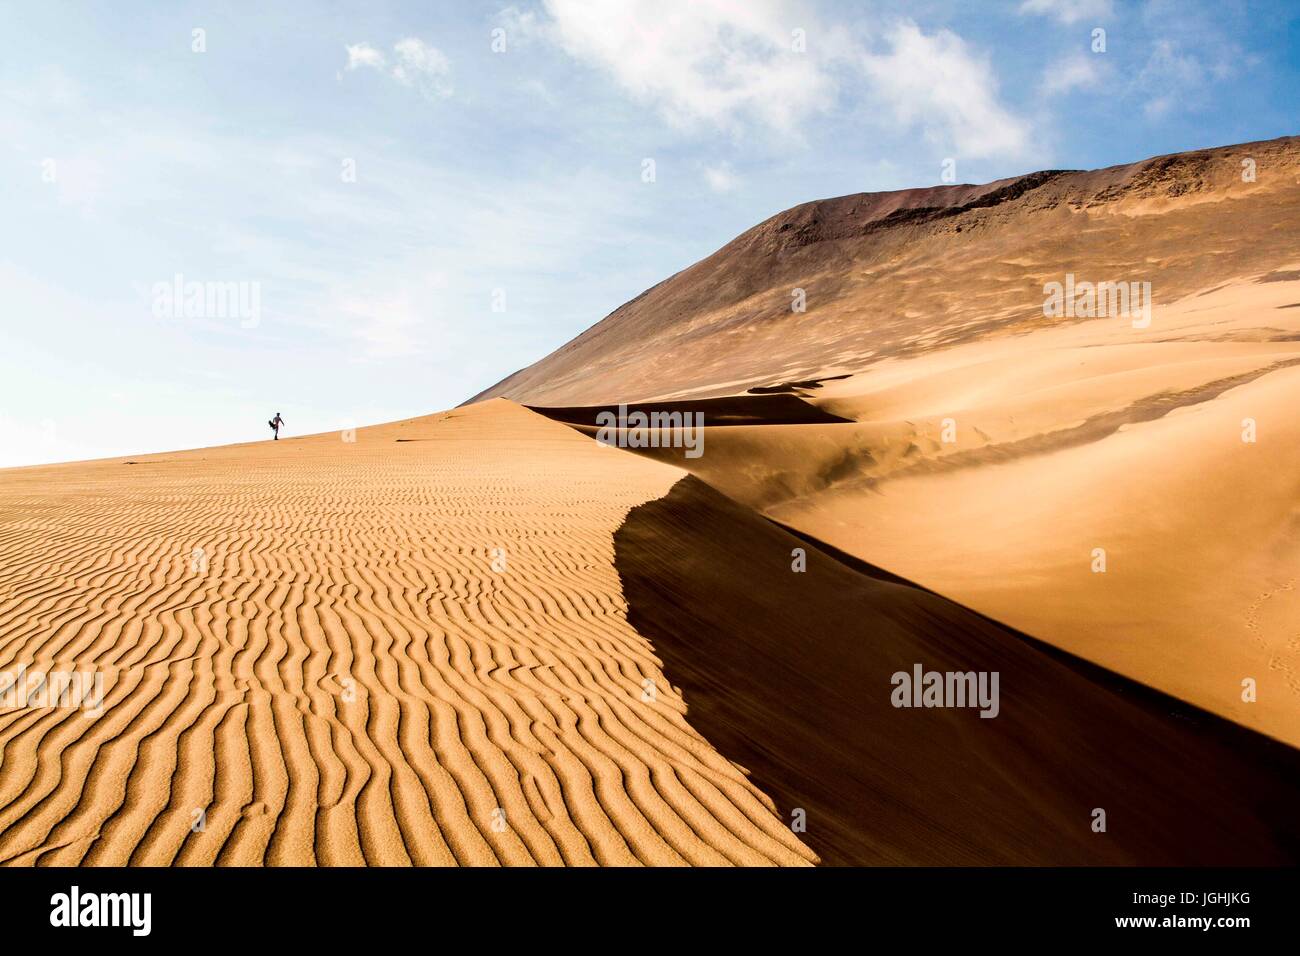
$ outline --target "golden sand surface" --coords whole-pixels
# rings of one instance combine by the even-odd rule
[[[648,641],[631,629],[613,560],[613,534],[631,507],[668,492],[680,472],[597,444],[560,425],[500,400],[463,410],[356,431],[354,443],[338,433],[152,456],[9,470],[0,479],[0,669],[92,670],[106,674],[103,713],[92,718],[79,708],[0,708],[0,860],[9,863],[72,864],[805,864],[815,857],[775,815],[770,801],[693,730]]]

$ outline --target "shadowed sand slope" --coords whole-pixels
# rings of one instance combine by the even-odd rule
[[[722,752],[746,767],[788,818],[797,807],[806,811],[806,840],[827,863],[1118,863],[1177,864],[1294,862],[1300,858],[1300,825],[1293,812],[1300,795],[1300,756],[1292,749],[1038,644],[931,593],[868,576],[687,477],[662,498],[634,507],[614,540],[632,625],[651,639],[689,705],[689,718]],[[891,675],[920,664],[927,670],[1000,672],[1000,714],[985,720],[973,709],[901,709],[891,706]],[[807,571],[792,571],[794,548],[807,550]],[[1106,811],[1106,833],[1092,832],[1094,810]]]
[[[0,712],[0,861],[11,864],[803,864],[815,857],[776,816],[770,801],[690,726],[649,642],[628,624],[611,539],[628,509],[666,493],[681,472],[598,444],[507,402],[359,430],[353,443],[336,434],[152,456],[0,472],[0,670],[91,671],[105,675],[104,711],[93,718],[74,708],[5,705]]]
[[[660,413],[677,417],[691,416],[684,421],[691,422],[699,415],[702,422],[710,426],[727,427],[756,424],[799,424],[844,422],[853,420],[836,416],[791,394],[766,394],[643,404],[600,406],[532,407],[534,411],[554,420],[592,431],[603,421],[617,421],[620,414],[628,417],[638,414]],[[613,417],[601,420],[602,412]]]

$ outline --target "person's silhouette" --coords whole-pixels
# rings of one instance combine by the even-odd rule
[[[269,425],[274,433],[274,440],[278,440],[278,432],[280,428],[284,423],[279,412],[277,411],[274,418],[268,422]]]

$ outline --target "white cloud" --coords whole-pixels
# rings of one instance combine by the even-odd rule
[[[1058,95],[1067,93],[1075,89],[1094,89],[1104,81],[1106,71],[1097,54],[1076,53],[1062,62],[1048,67],[1044,74],[1041,90],[1047,95]]]
[[[543,32],[535,10],[521,10],[516,6],[511,6],[502,10],[495,19],[496,25],[505,31],[506,51],[515,46],[523,45]]]
[[[344,70],[351,72],[363,67],[386,73],[401,85],[418,89],[428,100],[449,98],[453,91],[448,79],[451,71],[450,61],[440,50],[415,37],[406,37],[393,45],[394,62],[390,69],[389,59],[383,52],[365,42],[346,45],[348,60]]]
[[[1203,86],[1206,81],[1206,70],[1195,55],[1182,52],[1178,44],[1171,40],[1163,39],[1156,41],[1147,62],[1134,80],[1134,87],[1145,96],[1144,113],[1148,119],[1157,119],[1169,112],[1174,105],[1176,95],[1190,100],[1189,93]]]
[[[1113,16],[1113,0],[1024,0],[1019,9],[1022,14],[1050,15],[1062,23],[1069,25],[1085,20],[1096,21]]]
[[[392,76],[401,84],[418,88],[427,98],[445,98],[451,95],[452,89],[447,80],[450,73],[450,63],[442,52],[414,37],[401,39],[393,48],[399,62],[393,67]]]
[[[996,78],[988,59],[972,53],[960,37],[946,29],[928,36],[912,21],[901,21],[888,32],[889,53],[865,55],[862,65],[884,107],[892,109],[899,123],[920,126],[929,139],[951,146],[963,157],[981,158],[997,155],[1021,156],[1028,148],[1030,134],[1029,125],[999,103]]]
[[[550,20],[533,28],[526,16],[513,11],[509,18],[516,33],[536,32],[554,42],[574,58],[609,72],[620,86],[639,101],[655,107],[672,124],[683,127],[701,122],[736,132],[742,119],[754,120],[779,131],[791,132],[805,115],[831,107],[837,86],[816,56],[792,50],[792,31],[810,26],[807,20],[776,0],[754,0],[744,5],[717,0],[632,0],[624,5],[592,0],[546,0]]]
[[[901,21],[883,35],[883,52],[871,52],[842,28],[826,28],[802,4],[780,0],[632,0],[618,5],[596,0],[545,0],[543,18],[511,6],[497,20],[511,37],[547,39],[575,59],[608,73],[633,98],[656,109],[672,124],[681,128],[705,124],[736,134],[752,123],[799,141],[801,124],[836,107],[842,94],[862,94],[893,112],[895,121],[921,127],[929,137],[966,156],[1023,155],[1029,139],[1029,125],[1000,103],[995,74],[987,58],[972,52],[960,37],[946,29],[927,36],[911,21]]]
[[[1139,83],[1179,86],[1200,84],[1204,79],[1204,71],[1195,55],[1181,53],[1178,45],[1170,40],[1162,39],[1155,42],[1150,58],[1138,77]]]
[[[1168,96],[1159,96],[1151,99],[1146,102],[1143,107],[1144,115],[1151,120],[1156,120],[1161,118],[1169,112],[1173,104],[1172,98]]]
[[[728,163],[724,162],[715,166],[704,166],[704,173],[705,179],[711,189],[719,193],[731,191],[739,185],[739,180]]]
[[[387,62],[383,53],[369,44],[364,42],[354,45],[345,45],[348,56],[348,61],[345,68],[349,71],[353,71],[363,66],[382,70]]]

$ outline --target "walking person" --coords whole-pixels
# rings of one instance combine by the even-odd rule
[[[268,422],[269,425],[274,433],[274,440],[278,440],[278,433],[280,428],[284,423],[284,422],[279,412],[277,411],[274,418]]]

